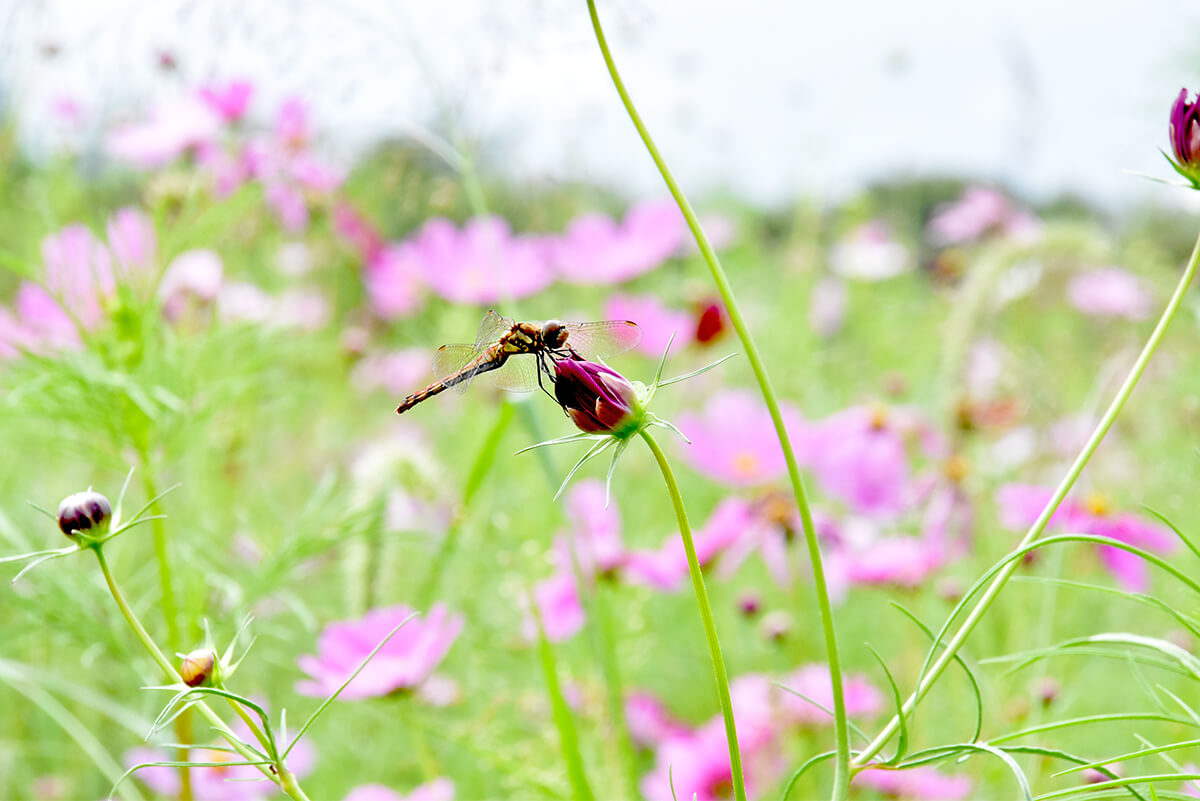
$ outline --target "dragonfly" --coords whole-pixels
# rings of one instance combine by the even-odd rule
[[[480,325],[474,344],[443,345],[436,351],[433,361],[434,382],[401,401],[395,412],[403,413],[423,401],[451,388],[461,394],[477,377],[497,388],[515,392],[525,392],[540,388],[547,392],[543,380],[554,381],[553,363],[561,359],[605,359],[635,347],[641,340],[641,329],[632,320],[571,323],[555,320],[540,322],[519,322],[489,310]]]

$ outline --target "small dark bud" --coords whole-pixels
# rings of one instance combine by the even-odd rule
[[[183,681],[188,687],[206,686],[212,683],[217,662],[214,652],[210,649],[197,649],[183,657],[180,667],[180,674]]]
[[[57,519],[60,530],[70,538],[80,534],[95,538],[103,535],[108,531],[112,509],[107,497],[90,490],[70,495],[60,503],[57,513]]]
[[[739,598],[738,603],[738,609],[741,614],[747,617],[752,617],[758,614],[761,609],[761,600],[758,595],[751,593],[746,593]]]
[[[1057,681],[1049,677],[1045,677],[1035,683],[1034,690],[1034,694],[1043,707],[1046,708],[1052,705],[1059,695],[1060,687]]]

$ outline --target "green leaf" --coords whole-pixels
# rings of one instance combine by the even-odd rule
[[[908,746],[908,733],[906,716],[903,707],[903,699],[894,678],[886,664],[875,648],[868,643],[865,643],[882,668],[888,681],[892,694],[899,726],[897,748],[896,752],[891,759],[887,760],[885,764],[896,764],[904,757]]]

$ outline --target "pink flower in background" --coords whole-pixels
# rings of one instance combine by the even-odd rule
[[[379,257],[384,247],[383,238],[372,222],[352,204],[346,201],[339,201],[334,207],[332,215],[333,228],[336,234],[356,251],[364,263],[371,263]]]
[[[19,287],[15,301],[15,316],[0,308],[0,348],[11,357],[20,351],[27,350],[35,352],[75,348],[80,345],[79,332],[75,323],[54,298],[49,295],[41,286],[24,281]]]
[[[900,275],[912,267],[912,260],[907,248],[894,239],[890,225],[883,221],[877,220],[861,225],[832,247],[829,254],[829,264],[832,271],[843,278],[865,281],[880,281]]]
[[[107,223],[108,244],[117,265],[123,272],[126,277],[136,273],[145,273],[154,270],[157,258],[157,239],[153,222],[143,212],[131,207],[118,209],[109,219]]]
[[[400,244],[388,244],[383,246],[367,264],[364,279],[374,313],[385,319],[395,319],[407,316],[419,310],[424,304],[423,284],[421,280],[419,262],[423,258],[414,240]]]
[[[415,347],[400,350],[372,353],[363,358],[355,367],[351,375],[352,382],[361,390],[368,391],[383,389],[393,395],[402,396],[412,391],[418,386],[429,382],[433,377],[431,371],[432,353],[424,348]]]
[[[622,539],[620,514],[615,504],[608,499],[605,484],[597,479],[589,479],[577,483],[567,494],[565,500],[566,512],[573,526],[572,538],[581,570],[586,577],[608,573],[622,566],[626,562],[627,552]]]
[[[254,90],[253,84],[246,80],[232,80],[227,82],[210,84],[202,87],[198,90],[198,96],[204,102],[227,123],[232,123],[241,119],[248,109]]]
[[[345,689],[339,698],[350,700],[386,695],[398,690],[414,688],[425,680],[442,660],[461,631],[464,620],[462,614],[449,614],[445,604],[434,604],[427,615],[412,618],[397,632]],[[389,631],[414,612],[413,608],[403,605],[373,609],[360,619],[331,623],[321,634],[318,641],[319,656],[301,656],[298,664],[312,679],[296,684],[298,694],[320,697],[328,696],[350,677],[364,659],[387,635]]]
[[[837,334],[844,322],[848,299],[848,291],[844,281],[834,276],[824,276],[814,285],[809,302],[809,325],[818,336],[828,339]]]
[[[232,323],[242,322],[257,323],[265,323],[270,320],[275,307],[275,300],[271,295],[256,285],[247,282],[236,281],[224,283],[221,287],[216,302],[220,320]]]
[[[852,548],[845,553],[845,566],[847,578],[855,584],[887,585],[910,587],[917,587],[944,563],[946,550],[944,546],[921,537],[901,536],[880,537],[860,548]]]
[[[226,767],[197,767],[189,770],[194,801],[264,801],[278,797],[278,787],[264,776],[256,767],[245,765],[230,765]],[[180,790],[179,768],[165,766],[147,766],[132,774],[156,793],[166,797],[177,797]],[[298,742],[288,755],[287,766],[297,777],[302,778],[310,773],[315,766],[316,756],[310,738]],[[137,747],[125,752],[125,762],[128,767],[149,762],[171,761],[177,758],[174,751],[169,753],[155,748]],[[241,761],[242,756],[223,751],[198,748],[190,752],[190,758],[195,761],[226,763]],[[231,727],[239,738],[246,742],[254,742],[253,734],[243,722],[237,720]],[[288,746],[281,743],[281,751]]]
[[[930,766],[921,766],[902,770],[893,770],[873,768],[862,771],[854,777],[854,782],[873,789],[887,796],[912,801],[958,801],[970,797],[972,788],[971,778],[963,775],[947,775]]]
[[[663,704],[651,693],[644,691],[633,691],[626,694],[624,707],[627,725],[634,742],[643,747],[655,747],[668,739],[686,737],[690,731],[686,725],[672,717]]]
[[[625,564],[625,575],[631,581],[668,592],[677,590],[688,577],[689,571],[685,550],[679,533],[667,537],[659,548],[653,551],[635,550],[628,553]],[[743,536],[753,517],[749,505],[739,498],[729,497],[719,503],[704,526],[693,532],[697,560],[702,567],[711,562]]]
[[[299,148],[306,145],[310,136],[309,123],[309,110],[307,104],[303,99],[294,96],[285,99],[279,108],[276,116],[274,132],[277,139],[286,146],[292,148]]]
[[[318,158],[311,151],[300,151],[292,156],[287,168],[287,177],[301,188],[320,194],[330,193],[339,188],[345,179],[344,171]]]
[[[103,317],[101,299],[115,294],[116,285],[109,253],[102,243],[94,237],[89,229],[80,223],[65,226],[59,233],[46,237],[42,244],[43,264],[46,288],[85,329],[91,330],[99,325]]]
[[[455,794],[455,786],[451,780],[444,778],[438,778],[419,786],[407,795],[403,795],[385,786],[376,784],[364,785],[355,788],[347,795],[343,801],[453,801]]]
[[[222,117],[199,97],[189,95],[153,109],[145,121],[121,126],[110,132],[105,143],[106,151],[113,157],[146,169],[164,166],[198,147],[214,141],[222,130]]]
[[[1028,211],[1014,207],[1005,196],[995,190],[983,187],[970,187],[954,202],[938,207],[927,225],[927,236],[936,245],[953,245],[977,240],[990,233],[996,232],[1024,241],[1036,239],[1040,231],[1040,222]]]
[[[1149,291],[1138,277],[1118,267],[1109,267],[1086,271],[1073,277],[1067,288],[1069,302],[1076,309],[1090,316],[1139,320],[1147,318],[1151,313],[1153,300]]]
[[[174,258],[165,271],[159,283],[158,294],[161,301],[164,315],[168,320],[175,321],[184,316],[191,307],[208,307],[216,300],[223,284],[223,262],[216,252],[205,249],[184,251]]]
[[[272,179],[266,182],[266,199],[284,229],[292,233],[296,233],[306,229],[309,222],[309,214],[306,200],[303,193],[295,186],[288,183]]]
[[[827,710],[833,710],[832,684],[828,666],[822,663],[813,663],[801,667],[781,680],[781,685],[796,692],[783,691],[780,697],[781,714],[784,719],[795,725],[821,725],[832,724],[833,720],[829,713],[794,693],[799,693]],[[869,717],[878,714],[883,707],[884,695],[864,676],[850,674],[845,676],[843,686],[847,715],[855,717]]]
[[[661,358],[670,340],[675,350],[688,345],[692,341],[696,325],[692,315],[687,312],[670,309],[661,303],[652,295],[635,296],[619,294],[611,297],[604,307],[604,318],[615,320],[630,320],[637,323],[643,334],[637,350],[657,359]]]
[[[569,283],[590,285],[611,284],[626,281],[657,268],[677,252],[684,240],[686,228],[683,217],[672,200],[638,203],[629,209],[623,222],[619,225],[604,214],[590,213],[581,215],[569,223],[566,230],[553,246],[554,260],[559,276]]]
[[[568,569],[560,569],[550,578],[538,583],[533,589],[533,600],[547,639],[553,642],[559,642],[570,638],[581,629],[585,621],[585,613],[580,600],[574,577]],[[527,613],[524,628],[524,636],[531,641],[537,638],[537,622]]]
[[[473,218],[461,230],[445,219],[431,219],[418,234],[405,242],[404,266],[447,301],[465,304],[486,304],[519,299],[535,294],[550,284],[554,276],[548,261],[544,243],[535,237],[512,234],[507,222],[497,216]],[[374,289],[369,272],[368,287]],[[377,309],[382,305],[376,298]]]
[[[676,798],[693,799],[697,801],[723,801],[731,796],[732,777],[726,736],[722,720],[718,718],[692,732],[672,737],[663,742],[657,750],[654,770],[643,778],[641,785],[642,794],[650,801],[672,801]],[[745,775],[748,794],[752,794],[753,773],[747,769]],[[748,764],[755,755],[743,752],[743,758]]]
[[[758,396],[743,390],[727,390],[711,397],[701,415],[681,414],[677,424],[692,443],[681,450],[685,460],[697,471],[716,481],[735,487],[755,486],[770,482],[782,476],[786,470],[786,462],[768,411]],[[805,462],[810,452],[808,427],[798,412],[786,405],[781,409],[799,461]]]
[[[1059,529],[1071,533],[1082,533],[1112,538],[1152,552],[1171,553],[1178,545],[1176,538],[1161,524],[1149,522],[1129,513],[1119,513],[1112,509],[1107,499],[1100,495],[1092,495],[1083,503],[1067,499],[1056,510],[1049,523]],[[1011,484],[1000,488],[997,494],[997,503],[1001,510],[1001,522],[1007,528],[1019,530],[1032,525],[1047,506],[1053,494],[1052,488]],[[1149,586],[1147,565],[1141,558],[1125,550],[1109,546],[1099,546],[1098,552],[1102,562],[1124,589],[1143,593]]]
[[[837,413],[813,426],[809,436],[813,470],[821,487],[826,494],[841,501],[856,513],[874,517],[892,516],[903,510],[910,496],[908,456],[903,435],[885,407],[855,406]]]

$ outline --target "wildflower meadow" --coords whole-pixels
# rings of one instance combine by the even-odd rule
[[[656,97],[607,42],[607,3],[575,3],[589,58],[640,147],[657,191],[637,194],[600,181],[513,179],[470,139],[442,135],[437,125],[345,155],[303,91],[279,97],[264,77],[191,73],[161,52],[171,90],[104,115],[61,104],[55,124],[75,132],[46,152],[20,135],[21,104],[0,105],[0,799],[459,801],[474,799],[907,799],[911,801],[1200,798],[1200,449],[1200,302],[1189,286],[1200,262],[1199,222],[1180,197],[1200,188],[1200,101],[1177,85],[1142,85],[1143,99],[1160,111],[1158,201],[1111,207],[1078,198],[1037,198],[971,174],[880,178],[841,198],[804,194],[773,208],[721,192],[693,193],[639,103]]]

